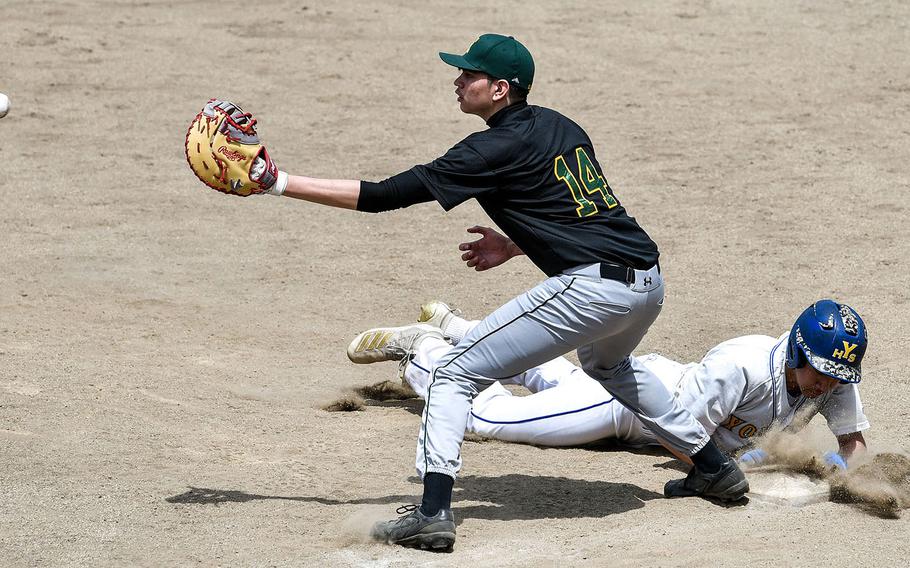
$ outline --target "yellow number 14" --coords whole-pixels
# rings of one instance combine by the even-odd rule
[[[578,177],[571,171],[562,155],[555,157],[554,170],[556,177],[568,186],[574,200],[578,206],[576,210],[580,217],[585,217],[596,214],[598,210],[597,205],[584,195],[592,196],[599,193],[608,210],[617,206],[618,202],[610,192],[610,188],[582,147],[577,147],[576,152],[578,167]]]

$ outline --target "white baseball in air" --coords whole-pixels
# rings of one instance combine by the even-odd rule
[[[9,99],[6,94],[0,93],[0,118],[3,118],[8,113],[9,109]]]

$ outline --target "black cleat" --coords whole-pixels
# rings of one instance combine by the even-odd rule
[[[418,505],[406,505],[398,508],[396,512],[403,515],[397,519],[376,523],[371,532],[371,537],[377,541],[423,549],[451,551],[454,544],[456,532],[454,517],[451,509],[443,509],[433,516],[427,516],[422,513]]]
[[[664,488],[664,494],[667,498],[696,496],[712,498],[727,502],[732,502],[742,499],[749,490],[748,481],[734,460],[727,460],[719,471],[713,474],[707,474],[693,467],[684,479],[667,481]]]

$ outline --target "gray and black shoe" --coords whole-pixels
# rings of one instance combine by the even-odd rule
[[[727,460],[719,471],[713,474],[707,474],[693,467],[684,479],[667,481],[664,488],[664,495],[668,498],[697,496],[716,499],[726,502],[731,502],[741,500],[749,490],[748,480],[733,460]]]
[[[451,509],[441,509],[435,516],[426,516],[420,510],[419,505],[406,505],[398,508],[396,513],[403,515],[395,520],[375,523],[371,532],[371,537],[378,541],[423,549],[442,550],[451,550],[454,544],[456,532],[454,516]]]

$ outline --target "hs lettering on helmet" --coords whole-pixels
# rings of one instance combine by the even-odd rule
[[[844,350],[836,349],[832,352],[832,357],[848,361],[849,362],[854,362],[856,358],[856,353],[851,353],[859,344],[853,344],[846,341],[842,341],[844,346]]]

